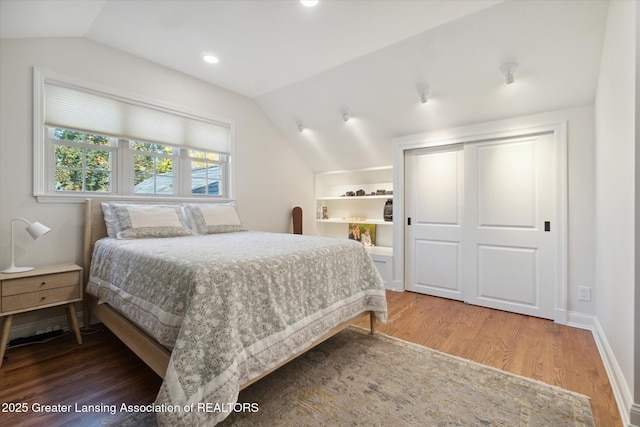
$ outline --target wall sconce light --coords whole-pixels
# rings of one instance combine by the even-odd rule
[[[342,117],[344,121],[344,122],[348,122],[351,116],[348,110],[343,110],[342,113]]]
[[[302,122],[298,122],[297,124],[297,128],[299,132],[303,132],[305,129],[305,128]]]
[[[514,75],[518,67],[518,63],[506,63],[501,66],[501,71],[502,73],[505,77],[506,84],[512,84],[515,80]]]
[[[10,267],[2,271],[2,273],[15,273],[24,272],[28,271],[33,270],[33,267],[16,267],[14,260],[14,223],[17,221],[21,221],[27,224],[26,230],[34,240],[39,238],[50,231],[50,228],[38,222],[31,223],[23,218],[15,218],[11,220],[11,263]]]
[[[424,104],[428,102],[428,98],[429,88],[427,85],[417,85],[417,90],[421,103]]]

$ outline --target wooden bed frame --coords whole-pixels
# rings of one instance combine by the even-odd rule
[[[97,298],[92,295],[84,293],[84,318],[85,328],[90,325],[92,316],[96,317],[139,357],[161,377],[164,378],[170,359],[170,351],[158,343],[154,339],[107,304],[98,304]],[[87,199],[85,207],[84,252],[84,285],[87,285],[90,271],[91,259],[95,242],[99,239],[108,236],[101,205],[102,200]],[[315,341],[312,345],[300,352],[295,354],[279,365],[244,384],[239,389],[243,389],[270,373],[346,328],[353,323],[368,315],[370,319],[371,334],[375,333],[376,320],[373,312],[369,311],[360,314],[353,318],[337,326]],[[136,201],[134,203],[145,203]],[[123,203],[133,203],[129,201]],[[166,202],[162,204],[171,204]]]

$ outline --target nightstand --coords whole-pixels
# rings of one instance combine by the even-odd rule
[[[67,306],[69,328],[74,330],[78,344],[83,344],[74,303],[83,299],[82,286],[83,268],[74,264],[62,264],[50,266],[37,267],[31,271],[20,273],[0,274],[0,317],[5,317],[0,338],[0,367],[2,365],[12,321],[14,315],[45,308],[63,305]]]

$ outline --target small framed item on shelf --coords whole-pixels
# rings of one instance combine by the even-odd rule
[[[349,239],[355,240],[360,242],[366,246],[375,246],[376,238],[376,224],[354,223],[349,223]]]

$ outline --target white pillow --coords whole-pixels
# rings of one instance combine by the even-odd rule
[[[109,215],[105,214],[105,221],[108,215],[117,238],[122,239],[129,239],[155,237],[174,237],[192,235],[193,233],[186,225],[182,210],[179,205],[141,205],[129,204],[109,203],[108,206]]]
[[[101,205],[106,226],[108,236],[113,238],[117,237],[117,232],[115,226],[115,220],[112,213],[110,208],[109,203],[101,203]]]
[[[195,231],[200,234],[209,234],[229,232],[240,231],[244,230],[244,227],[238,216],[235,207],[231,205],[224,205],[186,204],[184,208],[190,224]]]
[[[130,206],[127,208],[131,222],[133,228],[154,227],[181,227],[182,225],[180,218],[180,211],[168,206]]]

